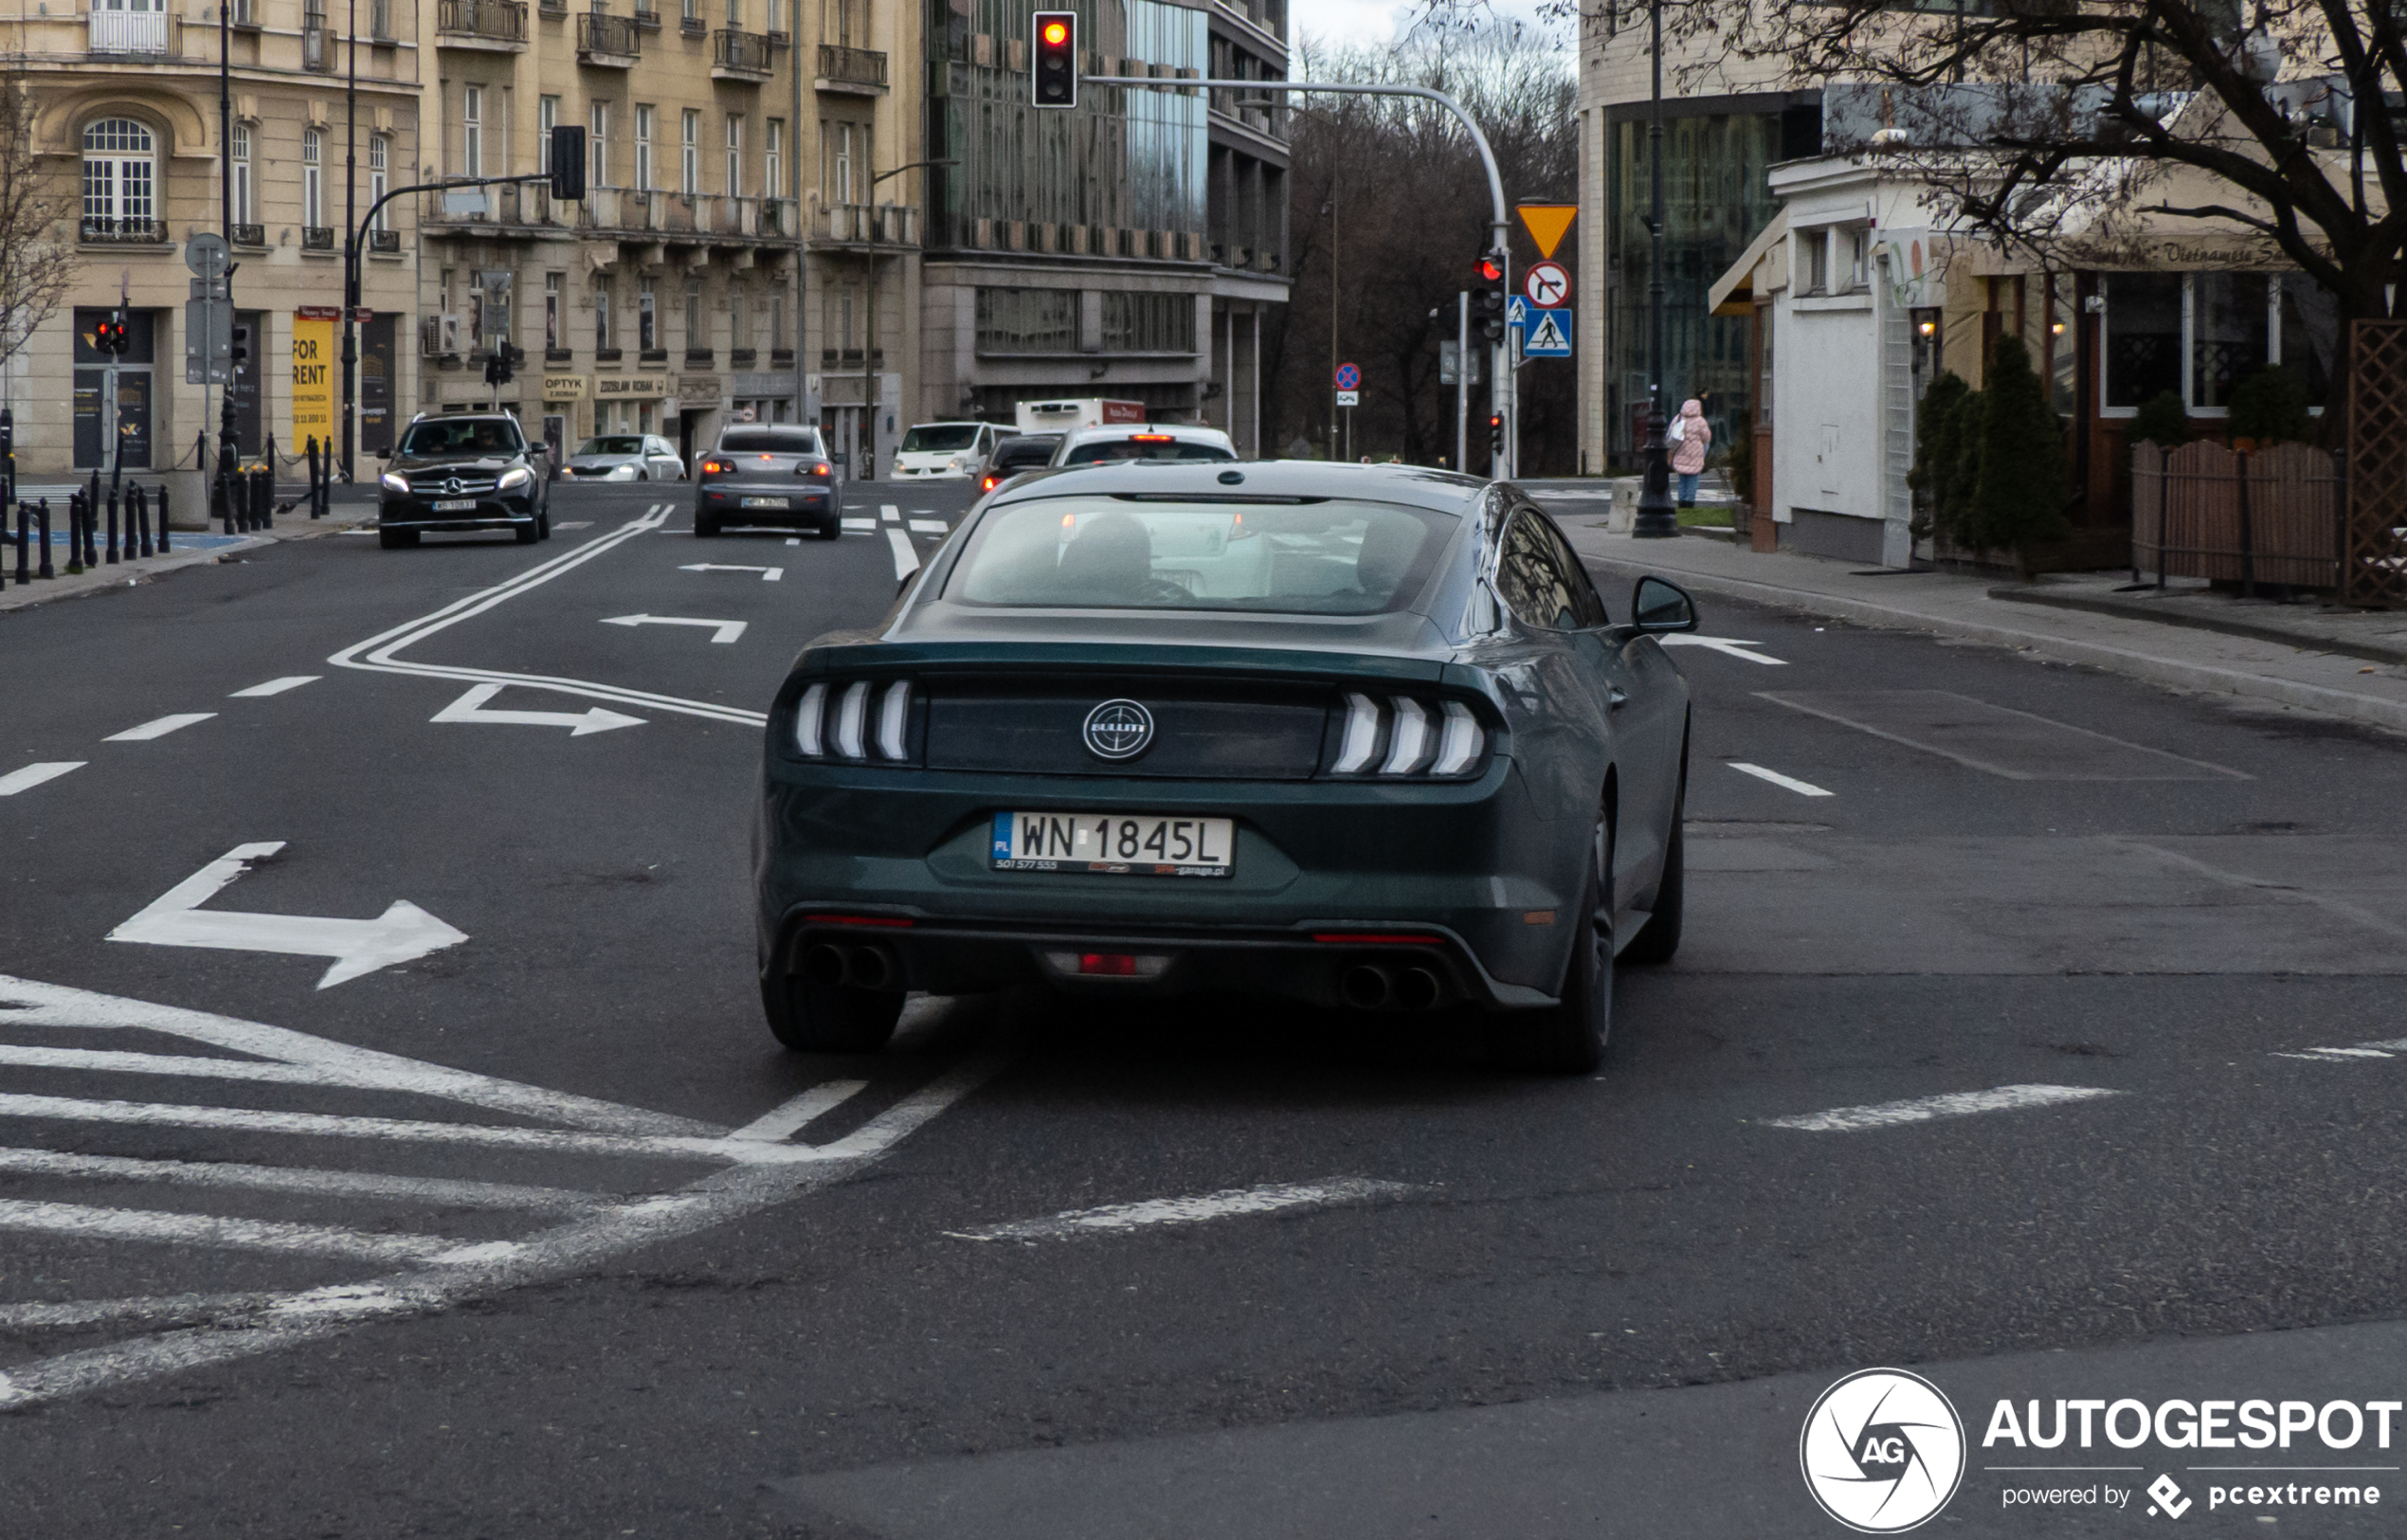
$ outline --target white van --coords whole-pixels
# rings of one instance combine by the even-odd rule
[[[1005,430],[997,425],[975,422],[917,424],[907,430],[894,462],[893,475],[900,479],[967,479],[975,475]]]

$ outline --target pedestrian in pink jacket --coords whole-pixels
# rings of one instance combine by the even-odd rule
[[[1671,467],[1677,475],[1677,503],[1682,509],[1693,507],[1698,484],[1712,441],[1711,429],[1703,415],[1700,400],[1692,398],[1685,401],[1668,434],[1671,450]]]

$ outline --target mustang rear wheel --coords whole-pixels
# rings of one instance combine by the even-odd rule
[[[1575,937],[1557,1005],[1538,1010],[1513,1013],[1498,1027],[1499,1048],[1510,1062],[1532,1072],[1568,1075],[1592,1072],[1601,1061],[1610,1033],[1614,966],[1610,884],[1600,876],[1611,872],[1611,836],[1609,826],[1600,820],[1592,841],[1592,858],[1581,907],[1571,917],[1588,919],[1584,933]]]

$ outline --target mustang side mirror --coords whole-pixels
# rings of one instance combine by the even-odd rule
[[[1632,613],[1636,629],[1642,634],[1659,634],[1694,631],[1698,625],[1694,604],[1686,592],[1674,585],[1653,575],[1639,577],[1634,591]]]

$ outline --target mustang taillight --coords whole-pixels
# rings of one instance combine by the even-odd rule
[[[1341,775],[1373,773],[1382,777],[1431,776],[1451,777],[1463,775],[1476,767],[1485,747],[1485,734],[1473,711],[1460,701],[1449,700],[1433,704],[1409,697],[1393,697],[1383,702],[1367,695],[1349,692],[1346,697],[1346,716],[1330,772]]]
[[[794,742],[797,752],[805,758],[837,758],[858,761],[875,759],[899,763],[910,759],[911,684],[906,680],[878,683],[857,679],[847,684],[811,683],[797,701]]]

